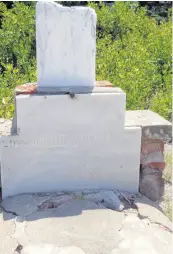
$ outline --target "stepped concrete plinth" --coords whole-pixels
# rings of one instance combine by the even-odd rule
[[[114,87],[105,81],[100,81],[96,86],[95,77],[96,22],[96,14],[92,8],[84,7],[64,7],[54,2],[37,2],[36,9],[36,34],[37,66],[38,84],[27,85],[16,89],[15,100],[15,113],[14,124],[16,128],[16,136],[1,137],[1,177],[3,198],[17,194],[29,192],[45,192],[65,190],[70,191],[86,189],[118,189],[127,191],[138,192],[139,184],[140,151],[141,145],[141,127],[125,127],[126,94],[119,88]]]

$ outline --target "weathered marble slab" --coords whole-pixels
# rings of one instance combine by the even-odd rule
[[[22,138],[19,136],[1,137],[2,156],[1,159],[1,170],[2,192],[3,198],[17,194],[29,192],[48,192],[62,190],[71,191],[69,190],[92,189],[120,189],[120,190],[138,192],[140,156],[141,134],[141,127],[135,127],[133,128],[126,128],[124,132],[118,139],[113,134],[109,139],[103,134],[94,138],[81,133],[77,136],[73,137],[69,134],[62,136],[60,135],[51,139],[42,138],[32,139],[28,137]]]
[[[87,7],[64,7],[54,2],[41,1],[36,4],[36,33],[37,55],[38,90],[43,90],[48,87],[71,86],[88,86],[93,87],[95,83],[95,65],[96,43],[96,15],[94,9]]]

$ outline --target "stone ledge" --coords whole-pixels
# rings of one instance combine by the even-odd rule
[[[145,139],[157,139],[162,140],[167,142],[171,142],[172,140],[172,124],[168,121],[166,120],[158,114],[152,111],[148,110],[135,110],[131,111],[126,111],[126,115],[125,124],[127,126],[140,126],[142,129],[142,138]]]
[[[127,127],[136,126],[140,126],[142,129],[142,138],[145,139],[157,139],[162,140],[166,142],[168,142],[172,141],[172,124],[156,113],[153,112],[149,110],[135,110],[133,111],[126,111],[126,115],[125,126]],[[8,135],[15,134],[15,118],[12,120],[6,120],[2,118],[0,118],[0,135]]]
[[[73,93],[77,94],[88,93],[124,93],[122,89],[118,87],[114,87],[109,81],[104,80],[102,81],[96,81],[95,86],[93,87],[75,86],[69,87],[64,86],[54,87],[47,86],[47,87],[40,88],[37,83],[27,83],[16,87],[15,90],[15,95],[33,95],[38,94],[36,95],[49,94],[60,94]]]

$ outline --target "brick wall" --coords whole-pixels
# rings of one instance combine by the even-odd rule
[[[164,141],[157,139],[142,139],[141,146],[141,164],[140,185],[140,192],[154,201],[158,200],[162,197],[164,190],[164,181],[162,177],[163,171],[165,167],[164,154]]]

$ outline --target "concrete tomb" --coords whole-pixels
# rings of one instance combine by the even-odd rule
[[[29,192],[47,192],[63,190],[68,191],[86,189],[117,189],[134,192],[138,192],[139,178],[141,131],[140,127],[125,127],[125,113],[126,95],[120,88],[96,87],[95,82],[96,15],[93,9],[86,7],[64,7],[53,2],[37,2],[36,13],[37,57],[37,66],[38,78],[37,91],[33,94],[15,94],[16,135],[1,137],[1,170],[2,192],[3,198],[17,194]]]

